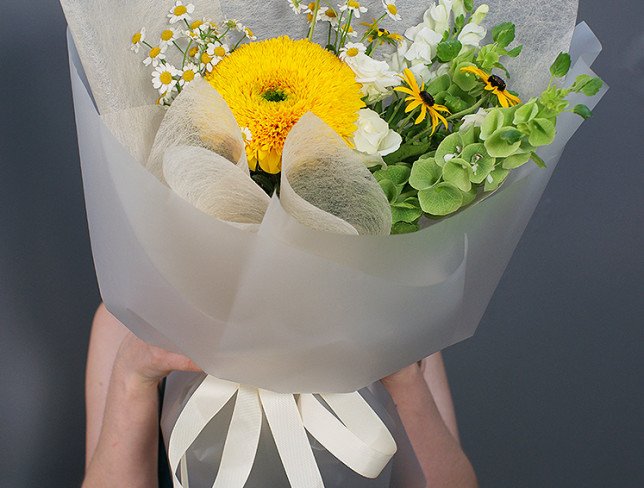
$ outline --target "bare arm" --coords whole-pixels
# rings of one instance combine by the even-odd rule
[[[414,364],[384,379],[383,383],[392,397],[425,476],[428,486],[435,488],[473,488],[477,486],[476,476],[470,463],[459,444],[453,407],[444,368],[440,353],[425,360],[423,365]]]
[[[154,488],[158,486],[157,471],[158,433],[158,385],[160,380],[172,370],[200,371],[188,358],[147,345],[133,335],[101,305],[95,316],[89,350],[86,385],[87,421],[87,468],[83,488],[126,486],[134,488]]]

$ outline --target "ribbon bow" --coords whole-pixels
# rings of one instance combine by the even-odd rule
[[[189,488],[186,453],[205,427],[236,393],[235,405],[220,464],[213,488],[244,488],[254,462],[259,442],[263,414],[267,419],[288,479],[293,488],[323,488],[324,484],[306,433],[307,431],[338,459],[354,471],[368,478],[376,478],[396,452],[396,444],[391,434],[382,421],[358,392],[343,394],[319,394],[333,412],[328,409],[312,394],[283,394],[238,384],[207,376],[188,401],[180,414],[170,435],[168,453],[174,488]],[[176,474],[179,467],[181,482]]]

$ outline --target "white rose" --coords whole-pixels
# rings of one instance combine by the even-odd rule
[[[400,146],[402,142],[402,137],[397,133],[389,128],[388,124],[374,111],[370,109],[360,109],[357,124],[357,129],[354,135],[354,143],[357,150],[370,155],[377,154],[384,156],[395,152]]]
[[[486,109],[480,108],[475,114],[467,115],[462,118],[463,122],[458,131],[465,131],[472,127],[481,127],[482,124],[489,112]]]
[[[480,41],[485,37],[487,32],[485,28],[481,26],[474,23],[470,23],[465,25],[462,30],[458,37],[459,42],[460,41],[464,48],[471,47],[475,48],[479,47]]]
[[[400,84],[401,80],[397,73],[391,70],[387,62],[375,60],[364,53],[359,53],[353,56],[346,56],[344,59],[345,63],[353,70],[356,76],[356,81],[361,84],[363,93],[367,98],[369,103],[377,101],[385,97],[391,92],[391,88]]]

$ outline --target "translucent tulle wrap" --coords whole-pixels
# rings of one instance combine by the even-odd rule
[[[109,130],[109,116],[101,119],[93,102],[79,59],[70,43],[72,76],[89,225],[100,290],[110,311],[144,340],[189,355],[204,371],[216,377],[281,392],[346,392],[356,390],[410,363],[472,335],[566,143],[582,121],[569,113],[559,119],[557,141],[539,153],[549,166],[544,170],[528,165],[514,172],[497,193],[457,214],[416,233],[399,236],[353,236],[313,230],[288,215],[277,197],[271,199],[256,233],[231,226],[194,208],[147,171],[131,153],[148,153],[153,137],[143,137],[130,152],[123,145],[127,136]],[[588,71],[600,45],[586,26],[581,25],[573,43],[574,66],[569,77]],[[147,107],[133,109],[143,122]],[[604,93],[584,102],[592,107]],[[141,132],[155,132],[151,122]],[[159,123],[159,115],[150,118]]]
[[[341,487],[413,487],[426,485],[394,408],[380,385],[371,383],[407,365],[472,335],[566,144],[582,121],[569,113],[559,118],[555,143],[539,151],[548,169],[526,165],[515,171],[498,191],[465,209],[414,234],[388,236],[388,206],[356,152],[348,150],[320,120],[307,114],[293,129],[285,146],[280,198],[267,196],[250,179],[240,132],[224,102],[206,83],[194,83],[167,111],[149,103],[156,98],[139,58],[126,52],[130,35],[144,25],[156,36],[173,1],[61,0],[76,44],[70,39],[70,63],[89,226],[100,291],[109,310],[143,340],[190,356],[210,376],[179,374],[169,377],[161,422],[171,460],[187,428],[199,434],[178,451],[183,470],[190,465],[190,487],[212,486],[213,477],[235,471],[235,462],[225,463],[225,446],[255,414],[254,441],[237,436],[237,448],[256,443],[243,459],[249,469],[237,486],[264,486]],[[300,400],[331,397],[361,389],[357,395],[395,439],[397,454],[367,477],[341,462],[329,445],[318,442],[311,425],[299,426],[300,440],[307,445],[290,460],[304,463],[310,445],[313,470],[301,470],[319,481],[293,483],[282,468],[289,445],[281,448],[267,408],[271,399],[278,399],[271,418],[305,420]],[[523,55],[510,63],[512,86],[526,98],[539,92],[547,82],[549,65],[559,52],[570,49],[574,63],[567,80],[587,72],[601,45],[584,23],[573,32],[577,1],[491,0],[489,25],[509,19],[517,24],[517,39],[526,45]],[[265,2],[193,0],[200,17],[235,17],[251,25],[260,39],[287,33],[296,38],[304,36],[303,18],[294,16],[285,0]],[[200,419],[199,408],[182,420],[195,398],[210,401],[202,385],[212,379],[231,395],[218,411]],[[403,20],[398,32],[419,22],[428,1],[398,1]],[[606,89],[590,100],[572,95],[571,102],[595,106]],[[318,172],[308,163],[312,158],[327,162],[332,171]],[[325,179],[330,174],[344,175],[342,186]],[[187,486],[187,473],[182,472],[174,486]],[[372,8],[382,5],[379,0],[361,2]]]

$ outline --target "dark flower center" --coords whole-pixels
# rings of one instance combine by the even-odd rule
[[[488,79],[488,83],[494,87],[498,88],[501,92],[505,90],[507,86],[504,80],[498,76],[496,75],[491,75]]]
[[[262,97],[266,100],[270,102],[279,102],[286,101],[287,97],[286,93],[279,88],[271,88],[262,93]]]
[[[435,100],[432,95],[428,93],[429,92],[422,90],[419,95],[422,100],[427,106],[431,107],[435,104]]]

